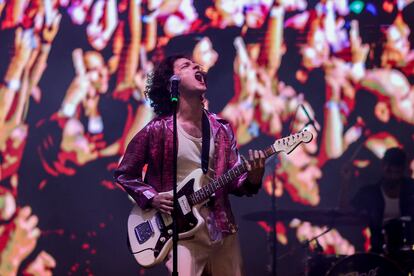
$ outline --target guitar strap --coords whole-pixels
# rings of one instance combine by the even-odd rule
[[[202,148],[201,165],[203,173],[205,174],[208,172],[209,160],[210,139],[210,123],[207,115],[206,112],[203,112],[202,121]]]

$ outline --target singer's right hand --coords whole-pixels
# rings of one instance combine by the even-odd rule
[[[173,196],[170,194],[166,194],[168,193],[164,194],[159,194],[155,196],[154,197],[151,202],[152,207],[164,213],[171,215],[171,213],[173,209]]]

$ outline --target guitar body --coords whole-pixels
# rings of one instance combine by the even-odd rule
[[[150,209],[144,210],[135,205],[130,214],[128,220],[128,235],[131,251],[138,263],[145,267],[151,267],[163,261],[169,252],[172,246],[172,237],[173,231],[172,216],[162,213],[155,209]],[[186,196],[200,189],[203,173],[201,169],[197,169],[185,178],[177,187],[177,196],[179,203],[179,207],[177,217],[178,230],[180,239],[193,236],[204,223],[204,220],[198,210],[200,205],[190,206]],[[172,195],[172,191],[166,192]]]

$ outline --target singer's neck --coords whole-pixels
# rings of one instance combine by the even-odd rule
[[[189,121],[197,123],[197,122],[201,122],[203,110],[203,105],[202,98],[200,97],[181,97],[179,103],[177,117],[180,121]]]

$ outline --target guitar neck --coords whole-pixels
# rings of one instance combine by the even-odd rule
[[[190,202],[194,205],[201,203],[208,199],[212,194],[237,178],[247,171],[247,167],[245,163],[241,161],[241,163],[230,170],[218,178],[204,186],[200,189],[189,196]],[[265,159],[271,156],[277,152],[273,145],[264,150]]]
[[[209,198],[212,194],[240,176],[247,171],[247,167],[245,163],[246,162],[242,162],[218,178],[204,186],[200,189],[189,196],[189,200],[192,205],[195,205],[203,202]],[[264,150],[265,159],[279,152],[284,152],[287,154],[291,153],[301,142],[307,143],[311,141],[313,137],[311,133],[305,129],[305,130],[277,140],[270,146]]]

